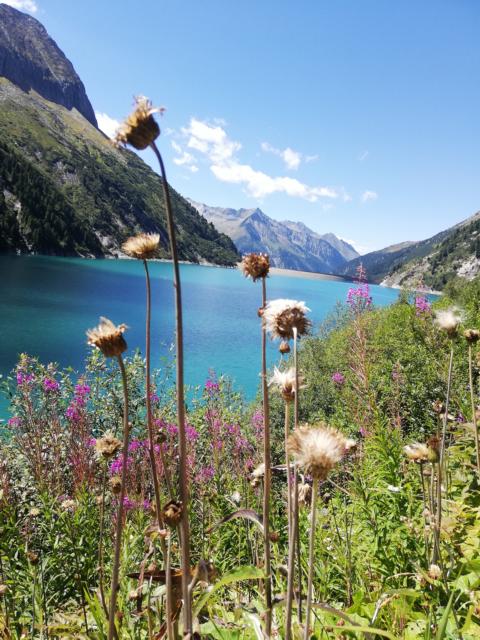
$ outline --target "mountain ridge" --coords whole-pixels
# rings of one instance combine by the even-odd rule
[[[303,271],[335,274],[345,265],[350,257],[359,255],[352,246],[331,234],[320,235],[301,222],[275,220],[266,214],[260,208],[240,209],[214,207],[189,199],[191,205],[217,228],[231,238],[240,253],[257,252],[269,253],[272,266]]]

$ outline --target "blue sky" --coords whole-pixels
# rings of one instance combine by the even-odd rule
[[[260,207],[273,218],[301,220],[318,232],[333,232],[367,251],[408,239],[422,239],[467,217],[480,208],[480,38],[480,2],[476,0],[299,0],[295,2],[280,0],[143,0],[81,0],[9,0],[9,4],[29,10],[40,20],[74,64],[103,123],[128,115],[134,94],[143,94],[168,109],[162,119],[162,145],[171,184],[184,195],[215,206]]]

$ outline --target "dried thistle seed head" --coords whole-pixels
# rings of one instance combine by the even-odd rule
[[[76,507],[76,503],[75,501],[71,499],[67,499],[62,502],[61,506],[64,511],[74,511]]]
[[[440,310],[435,313],[435,323],[439,329],[445,332],[449,338],[454,339],[457,335],[459,326],[462,321],[462,316],[459,309],[456,307],[451,307],[447,309]]]
[[[124,253],[133,258],[144,260],[153,258],[157,255],[160,239],[160,235],[155,233],[141,233],[127,239],[122,246]]]
[[[427,444],[417,442],[410,445],[405,446],[404,449],[405,454],[409,460],[418,463],[429,462],[431,450]]]
[[[270,534],[270,541],[274,543],[278,542],[280,538],[279,532],[271,531]]]
[[[32,565],[37,565],[39,561],[39,557],[37,553],[33,551],[28,551],[26,555],[27,555],[27,558]]]
[[[311,326],[311,321],[305,316],[310,309],[303,302],[285,299],[277,299],[267,303],[263,313],[264,326],[271,335],[272,338],[279,338],[283,340],[289,340],[294,338],[294,330],[296,330],[298,337],[307,334]]]
[[[166,504],[162,510],[162,519],[168,526],[172,527],[176,527],[180,521],[182,517],[183,510],[183,506],[181,502],[171,501]]]
[[[312,493],[311,486],[307,483],[303,482],[298,484],[298,500],[299,506],[304,507],[310,505]]]
[[[284,355],[290,353],[291,349],[289,344],[288,341],[283,340],[280,344],[279,348],[279,352]]]
[[[293,456],[297,464],[304,469],[306,473],[312,475],[315,479],[324,480],[332,469],[344,456],[346,449],[346,438],[337,430],[321,423],[314,427],[304,426],[300,427],[289,436],[287,446],[289,454]]]
[[[243,256],[240,267],[245,277],[250,277],[254,282],[259,279],[267,277],[270,269],[270,262],[268,254],[256,253],[250,253]]]
[[[437,565],[432,563],[429,567],[428,574],[428,575],[431,579],[436,580],[440,578],[442,574],[441,568]]]
[[[115,456],[122,446],[122,442],[114,436],[111,432],[107,432],[103,437],[97,439],[95,443],[95,448],[98,458],[109,459]]]
[[[285,402],[293,402],[295,395],[295,369],[291,368],[282,372],[275,366],[273,375],[269,382],[269,386],[274,385],[281,393]],[[303,382],[303,378],[299,375],[299,389],[304,387]]]
[[[469,344],[473,344],[477,342],[480,338],[480,331],[475,329],[468,329],[464,331],[464,336],[465,338]]]
[[[160,127],[153,116],[156,112],[162,114],[165,108],[154,108],[150,100],[143,96],[137,96],[135,99],[135,107],[133,111],[120,126],[116,133],[114,140],[117,146],[129,144],[137,150],[143,150],[153,143],[160,134]]]
[[[119,495],[121,492],[122,481],[120,476],[112,476],[109,480],[109,485],[111,490],[114,495]]]
[[[127,328],[126,324],[114,325],[113,321],[101,316],[99,325],[96,327],[87,331],[88,344],[97,348],[107,357],[115,357],[119,356],[128,348],[125,340],[123,334]]]
[[[443,403],[439,400],[437,400],[432,403],[432,408],[434,412],[438,415],[441,415],[445,413],[445,407]]]
[[[4,584],[0,584],[0,598],[4,596],[8,591],[8,586]]]

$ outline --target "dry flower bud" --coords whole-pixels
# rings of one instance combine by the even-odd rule
[[[431,579],[436,580],[440,578],[442,574],[441,568],[437,565],[435,564],[431,564],[428,571],[428,575]]]
[[[39,557],[37,553],[33,551],[28,551],[26,555],[27,555],[27,558],[32,565],[37,565],[39,561]]]
[[[284,355],[290,353],[291,349],[289,344],[288,341],[284,340],[280,343],[279,348],[279,352]]]
[[[150,100],[143,96],[139,96],[135,98],[135,109],[120,126],[115,137],[115,142],[118,146],[129,144],[137,150],[143,150],[153,143],[160,134],[160,128],[153,116],[156,113],[163,113],[164,108],[154,108]]]
[[[480,331],[475,329],[468,329],[464,331],[464,336],[468,343],[473,344],[477,342],[480,338]]]
[[[102,438],[98,438],[95,443],[95,449],[97,454],[100,458],[109,459],[116,455],[117,452],[121,449],[122,445],[121,441],[114,436],[111,432],[107,432]]]
[[[121,480],[120,476],[112,476],[109,481],[110,488],[113,494],[118,495],[121,493],[122,480]]]
[[[262,278],[266,278],[269,272],[270,266],[269,256],[266,254],[249,253],[243,257],[240,267],[245,277],[250,277],[254,282]]]
[[[283,340],[290,340],[294,338],[295,330],[298,337],[307,334],[311,326],[310,320],[306,317],[306,313],[309,311],[304,302],[294,300],[282,299],[277,299],[267,303],[263,313],[264,326],[273,338],[279,338]]]
[[[279,541],[280,537],[279,533],[274,531],[273,531],[271,532],[270,533],[270,538],[271,542],[275,543]]]
[[[443,403],[439,400],[435,400],[432,404],[432,408],[434,412],[438,415],[442,415],[445,411],[445,407]]]
[[[312,494],[312,489],[310,484],[303,482],[298,485],[298,504],[304,507],[310,505]]]
[[[4,584],[0,584],[0,597],[3,597],[8,591],[8,586]]]
[[[183,506],[181,502],[173,501],[169,501],[164,507],[162,511],[162,519],[168,526],[172,527],[176,527],[180,521],[182,517],[183,510]]]
[[[123,334],[127,328],[126,324],[114,325],[112,321],[104,317],[100,317],[100,324],[96,327],[87,331],[88,344],[97,348],[107,357],[118,357],[128,348],[125,340]]]

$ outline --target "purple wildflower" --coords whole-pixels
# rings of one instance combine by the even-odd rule
[[[332,382],[339,386],[342,386],[345,382],[345,377],[341,372],[337,371],[332,374],[331,378]]]
[[[423,314],[429,313],[431,310],[431,304],[425,296],[415,296],[415,302],[416,316],[420,316]]]
[[[43,382],[44,389],[47,393],[50,392],[55,392],[59,390],[59,384],[56,380],[46,377]]]

